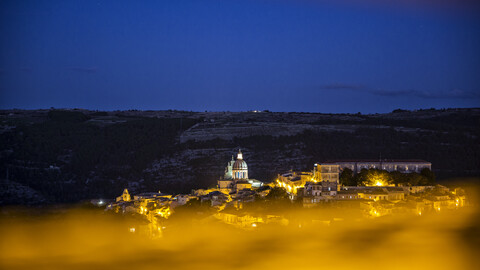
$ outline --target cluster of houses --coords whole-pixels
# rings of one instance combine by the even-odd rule
[[[166,219],[174,212],[176,207],[187,204],[190,199],[197,199],[203,203],[208,202],[219,211],[214,216],[226,223],[247,228],[253,228],[260,224],[273,222],[282,224],[289,223],[283,217],[271,215],[262,216],[246,213],[239,214],[238,209],[242,209],[245,203],[252,202],[257,198],[267,196],[271,189],[275,187],[280,187],[286,190],[292,200],[300,201],[306,209],[327,203],[339,207],[355,207],[361,209],[366,216],[373,217],[402,213],[421,215],[427,212],[436,212],[448,209],[454,209],[464,206],[466,202],[463,190],[457,189],[452,191],[442,186],[375,186],[343,186],[339,184],[339,174],[344,168],[348,168],[355,172],[361,168],[378,168],[388,170],[400,170],[405,173],[412,172],[418,172],[425,168],[431,169],[431,164],[422,160],[358,161],[336,161],[315,164],[312,172],[296,172],[292,171],[279,175],[273,183],[265,184],[260,181],[248,178],[248,167],[240,150],[236,160],[232,159],[227,165],[224,176],[219,179],[217,188],[195,190],[190,194],[181,194],[174,196],[160,192],[136,194],[132,197],[126,188],[121,196],[117,197],[115,202],[109,204],[106,209],[124,213],[138,213],[146,216],[149,222],[150,230],[154,233],[161,230],[162,220]]]
[[[301,199],[304,207],[313,207],[322,203],[327,203],[348,207],[357,206],[363,210],[366,215],[374,217],[398,213],[407,213],[421,215],[426,212],[438,211],[463,207],[466,203],[464,191],[460,189],[450,190],[446,187],[440,185],[432,186],[411,186],[407,185],[401,186],[390,185],[360,186],[344,186],[339,184],[339,174],[345,167],[354,171],[361,169],[379,168],[391,171],[396,168],[401,168],[403,173],[418,172],[425,168],[431,169],[431,163],[420,160],[391,160],[382,162],[364,161],[340,161],[315,164],[313,172],[290,172],[279,175],[276,181],[277,185],[285,188],[291,193],[291,199]]]

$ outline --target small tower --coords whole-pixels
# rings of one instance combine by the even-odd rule
[[[127,189],[125,188],[121,196],[117,197],[117,201],[122,201],[127,202],[131,200],[131,197]]]
[[[234,159],[233,154],[231,160],[232,161],[229,161],[226,168],[225,167],[225,171],[224,178],[222,179],[229,180],[233,179],[233,175],[232,170],[234,162],[235,162]]]

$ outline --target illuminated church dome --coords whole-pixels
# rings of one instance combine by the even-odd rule
[[[248,170],[247,163],[243,160],[241,160],[237,159],[233,165],[233,170]]]
[[[243,160],[243,156],[241,150],[239,150],[239,152],[237,155],[237,159],[234,163],[233,165],[232,172],[233,179],[248,179],[248,168],[247,163]]]

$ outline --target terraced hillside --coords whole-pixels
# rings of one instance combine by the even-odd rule
[[[245,159],[249,163],[249,176],[264,181],[271,181],[279,173],[289,170],[310,170],[314,162],[331,159],[372,158],[407,158],[424,159],[432,162],[434,171],[440,180],[452,177],[480,176],[480,108],[466,109],[427,110],[411,111],[397,110],[391,113],[370,115],[266,112],[206,112],[168,111],[111,111],[107,112],[76,109],[60,110],[0,110],[0,146],[1,204],[32,204],[56,202],[69,202],[98,197],[112,198],[127,187],[133,192],[159,190],[172,193],[188,192],[194,188],[213,186],[222,174],[226,163],[239,148],[243,149]]]

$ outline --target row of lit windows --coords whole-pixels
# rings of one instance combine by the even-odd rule
[[[383,165],[381,168],[384,170],[404,170],[409,171],[407,170],[413,170],[417,171],[419,170],[419,166],[418,165],[410,166],[410,169],[408,165],[403,166],[393,165]],[[377,168],[377,166],[378,165],[360,165],[359,164],[358,169],[362,169]],[[353,171],[354,167],[352,164],[351,166],[347,166],[350,167]],[[429,168],[426,166],[424,166],[420,168]],[[381,167],[379,166],[378,166],[379,169]]]
[[[235,172],[235,178],[238,179],[246,179],[247,173],[245,172]]]
[[[347,198],[352,199],[357,197],[355,196],[349,196],[341,195],[340,197],[343,199]]]

